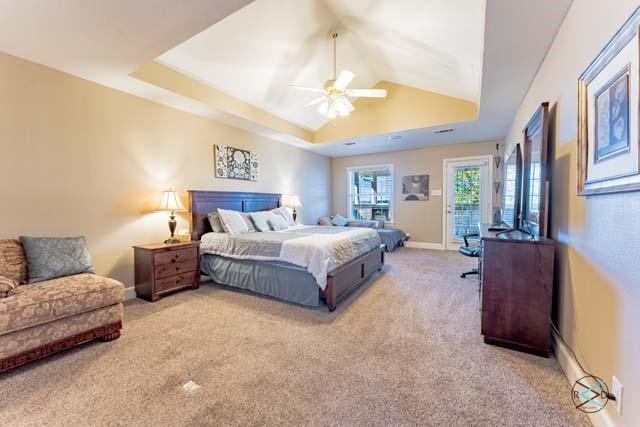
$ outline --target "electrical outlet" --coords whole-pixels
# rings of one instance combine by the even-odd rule
[[[623,386],[614,375],[612,378],[612,386],[611,393],[615,396],[616,400],[612,402],[618,413],[621,414],[622,407],[623,391]]]

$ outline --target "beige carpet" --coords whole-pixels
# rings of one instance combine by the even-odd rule
[[[474,263],[454,253],[408,249],[402,249],[390,255],[383,272],[330,314],[324,308],[310,309],[206,284],[198,290],[178,293],[153,304],[136,300],[126,305],[123,336],[114,342],[89,344],[33,364],[0,377],[0,425],[154,426],[201,425],[322,425],[563,426],[589,424],[571,405],[570,386],[554,359],[544,359],[483,344],[479,331],[478,293],[475,279],[460,279],[457,274]],[[183,391],[182,385],[191,379],[202,387],[194,392]]]

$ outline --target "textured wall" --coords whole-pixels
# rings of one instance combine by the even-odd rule
[[[330,211],[330,159],[244,131],[100,86],[72,76],[0,53],[0,145],[2,164],[0,171],[0,197],[2,201],[0,238],[14,238],[22,234],[48,236],[85,235],[98,273],[119,279],[129,286],[133,285],[133,244],[163,241],[168,236],[167,213],[151,213],[160,201],[164,189],[170,185],[181,191],[186,206],[188,189],[298,193],[304,206],[300,213],[303,221],[312,222]],[[216,143],[256,151],[260,159],[259,178],[257,182],[218,179],[214,178],[212,145]],[[178,228],[188,227],[188,214],[180,214]]]
[[[549,101],[551,108],[552,173],[551,198],[551,235],[558,241],[554,317],[564,336],[590,370],[610,384],[613,374],[625,385],[623,414],[620,418],[610,404],[606,411],[618,425],[636,426],[640,419],[640,365],[637,360],[640,349],[640,313],[637,308],[640,295],[640,192],[584,197],[576,196],[577,164],[577,80],[579,76],[638,5],[635,0],[619,0],[605,3],[597,0],[575,0],[572,5],[556,37],[549,52],[519,110],[505,141],[509,144],[522,141],[521,130],[542,101]]]

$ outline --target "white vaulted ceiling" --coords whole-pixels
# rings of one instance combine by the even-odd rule
[[[386,1],[370,0],[352,1],[330,0],[257,0],[251,4],[160,56],[157,61],[244,101],[259,107],[307,129],[316,130],[326,122],[326,118],[316,112],[316,108],[304,105],[318,95],[289,88],[292,84],[322,88],[323,83],[332,77],[332,47],[329,35],[332,29],[338,29],[337,54],[337,70],[348,69],[357,75],[350,87],[369,88],[382,80],[478,102],[481,82],[485,0],[406,0]]]
[[[353,35],[356,45],[362,52],[377,75],[384,80],[471,101],[478,101],[480,93],[485,16],[485,0],[404,0],[390,1],[368,0],[359,1],[325,0],[327,4],[341,24]]]

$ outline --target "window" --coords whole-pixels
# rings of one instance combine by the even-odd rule
[[[393,221],[393,215],[392,205],[393,201],[393,165],[380,165],[376,166],[353,167],[348,169],[349,190],[348,201],[349,211],[348,213],[349,219],[360,220],[376,220]]]

